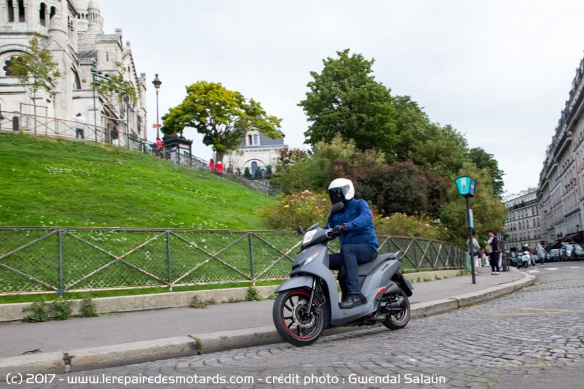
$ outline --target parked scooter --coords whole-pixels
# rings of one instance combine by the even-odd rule
[[[410,304],[408,299],[412,294],[413,288],[410,282],[405,279],[400,268],[403,255],[401,252],[379,255],[374,261],[358,266],[362,304],[348,309],[341,309],[337,283],[329,267],[329,257],[327,243],[340,235],[334,234],[332,228],[324,229],[315,224],[306,231],[299,227],[298,232],[304,234],[301,250],[292,265],[291,278],[282,283],[275,291],[279,294],[274,303],[273,310],[273,321],[278,332],[283,339],[296,346],[304,346],[314,343],[325,329],[331,327],[358,325],[370,325],[380,323],[393,330],[404,328],[410,320]],[[337,203],[332,206],[331,215],[345,208],[342,203]],[[342,277],[342,268],[338,275]]]
[[[518,268],[523,267],[527,268],[530,266],[531,262],[531,256],[529,252],[530,251],[524,251],[520,257],[521,261],[518,261]]]

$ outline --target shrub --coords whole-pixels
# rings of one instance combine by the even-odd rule
[[[82,300],[79,316],[84,317],[95,317],[99,315],[95,312],[95,309],[91,298],[87,298]]]
[[[32,311],[32,313],[22,319],[23,322],[43,322],[48,321],[49,317],[47,308],[45,304],[45,299],[38,299],[29,307],[23,308],[24,312],[28,311]]]
[[[256,288],[252,287],[249,287],[247,291],[246,301],[259,301],[263,300],[263,299]]]
[[[419,237],[427,239],[445,240],[447,231],[441,224],[439,220],[433,220],[424,214],[418,214],[411,216],[401,213],[394,213],[390,216],[376,216],[374,219],[376,235],[398,236]]]
[[[319,223],[322,227],[326,221],[330,212],[330,202],[327,195],[320,193],[316,193],[309,190],[301,192],[296,192],[285,196],[281,196],[277,204],[264,208],[259,211],[260,215],[264,218],[265,223],[272,228],[280,230],[294,230],[299,226],[306,228],[315,223]]]
[[[71,315],[72,310],[71,307],[71,301],[59,297],[59,298],[53,301],[51,305],[56,320],[64,320],[68,319]]]

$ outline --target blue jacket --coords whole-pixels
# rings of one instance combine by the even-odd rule
[[[357,244],[362,243],[367,244],[378,252],[378,242],[375,233],[372,213],[366,201],[361,199],[357,200],[353,199],[344,204],[344,209],[336,214],[330,216],[327,223],[328,227],[332,227],[346,223],[349,230],[340,236],[341,245],[346,244]]]

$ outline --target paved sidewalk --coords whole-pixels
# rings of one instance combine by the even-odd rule
[[[205,309],[177,308],[115,314],[93,318],[72,318],[65,321],[52,321],[40,323],[9,322],[0,324],[0,383],[8,373],[61,373],[67,370],[78,371],[143,362],[153,360],[215,352],[230,349],[282,342],[273,325],[272,318],[273,299],[256,302],[245,302],[210,305]],[[426,282],[414,282],[414,294],[410,299],[413,319],[451,311],[510,293],[534,282],[534,276],[514,268],[499,275],[491,275],[490,270],[482,267],[474,285],[470,275]],[[74,357],[66,370],[63,358],[65,352]],[[359,330],[359,326],[340,329],[341,331]],[[336,329],[325,331],[324,336]]]

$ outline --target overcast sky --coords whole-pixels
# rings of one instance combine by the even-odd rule
[[[304,134],[309,124],[298,103],[304,99],[311,71],[321,72],[324,59],[346,49],[374,60],[373,71],[376,80],[392,90],[392,95],[407,95],[420,104],[433,122],[451,125],[466,136],[470,147],[481,147],[495,157],[504,173],[505,191],[515,193],[537,185],[546,149],[550,143],[584,51],[584,0],[476,0],[203,0],[98,0],[108,34],[122,28],[124,42],[130,41],[138,73],[146,73],[148,84],[148,126],[156,122],[156,95],[151,83],[157,72],[162,82],[159,97],[160,116],[183,101],[186,86],[201,80],[221,83],[227,88],[259,101],[267,112],[282,119],[282,131],[286,134],[285,143],[291,147],[304,147]],[[186,130],[185,137],[195,140],[192,151],[207,160],[212,152],[201,143],[194,130]],[[155,130],[149,129],[149,139],[154,140]]]

